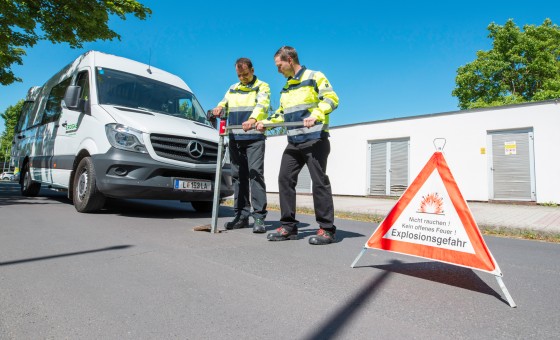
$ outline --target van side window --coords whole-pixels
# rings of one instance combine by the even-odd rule
[[[24,130],[28,127],[31,120],[30,119],[33,111],[34,103],[36,102],[30,101],[25,101],[22,108],[18,122],[15,127],[14,132],[18,133]]]
[[[82,71],[84,72],[80,72],[77,76],[76,85],[81,87],[80,99],[84,101],[89,100],[90,97],[89,92],[90,87],[89,84],[89,76],[88,71]]]
[[[71,79],[72,78],[68,78],[63,81],[57,85],[52,88],[47,100],[44,113],[42,119],[41,123],[44,124],[58,120],[59,117],[62,111],[61,103],[65,93],[66,89],[70,83]]]

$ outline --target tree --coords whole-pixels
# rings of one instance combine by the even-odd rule
[[[120,39],[120,35],[115,32],[108,27],[109,15],[115,15],[121,19],[126,21],[126,15],[131,13],[142,21],[153,12],[149,8],[134,0],[3,0],[0,3],[0,85],[8,85],[22,80],[13,73],[11,68],[13,64],[23,65],[22,57],[26,55],[25,49],[33,47],[39,40],[48,40],[54,43],[67,42],[71,48],[81,48],[84,42],[89,42],[97,40],[107,40]]]
[[[522,32],[510,18],[503,27],[492,22],[488,27],[489,38],[493,39],[493,48],[488,51],[478,51],[476,60],[457,69],[456,86],[451,94],[459,99],[459,108],[464,109],[483,107],[498,106],[507,104],[552,99],[560,97],[560,27],[552,23],[551,19],[546,19],[541,26],[525,25]]]
[[[14,128],[17,123],[21,111],[25,100],[20,100],[14,105],[7,108],[5,112],[0,115],[5,121],[5,129],[1,136],[0,143],[0,159],[3,161],[9,158],[9,153],[14,135]]]

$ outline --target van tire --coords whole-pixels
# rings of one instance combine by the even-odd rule
[[[192,206],[197,212],[202,213],[207,213],[212,211],[213,206],[213,202],[203,201],[192,201],[194,202],[190,202]]]
[[[28,197],[33,197],[37,196],[40,190],[41,185],[42,184],[38,182],[34,182],[31,178],[29,167],[29,163],[26,163],[23,168],[21,174],[21,178],[20,182],[21,188],[21,195]]]
[[[77,211],[81,213],[88,213],[95,212],[103,208],[105,201],[105,197],[98,189],[96,185],[96,175],[93,163],[90,157],[84,157],[79,163],[76,169],[73,184],[73,203]]]

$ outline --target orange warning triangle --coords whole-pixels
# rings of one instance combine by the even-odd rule
[[[416,178],[372,235],[366,243],[365,247],[385,250],[434,260],[488,272],[495,275],[502,276],[501,271],[481,236],[479,229],[461,193],[441,152],[435,152]]]

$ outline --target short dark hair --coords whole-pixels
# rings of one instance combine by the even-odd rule
[[[297,64],[299,64],[299,60],[297,52],[294,47],[288,46],[283,46],[275,53],[274,57],[280,57],[280,60],[284,61],[288,61],[288,57],[289,57]]]
[[[242,65],[248,65],[246,66],[250,69],[254,67],[253,66],[251,60],[249,58],[245,58],[243,57],[236,60],[235,66],[238,67]]]

